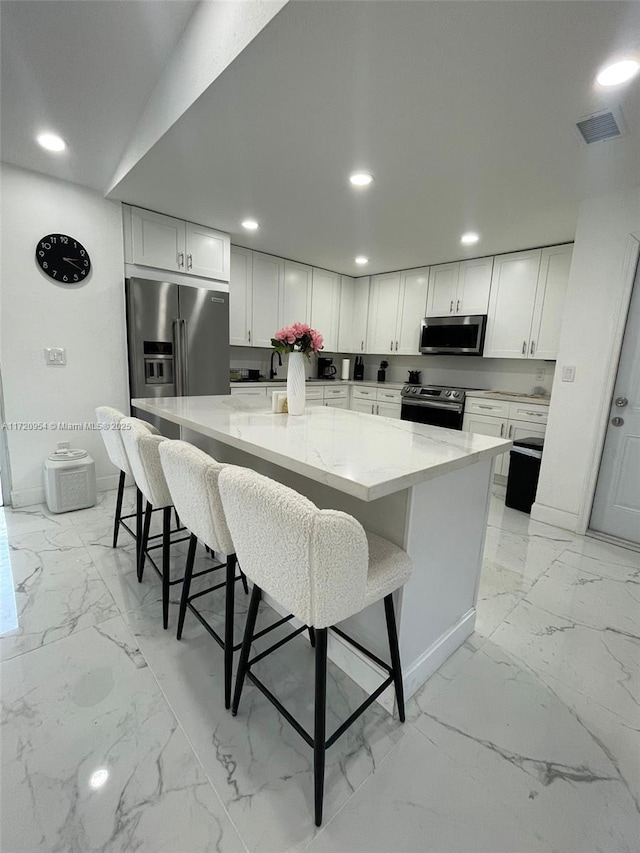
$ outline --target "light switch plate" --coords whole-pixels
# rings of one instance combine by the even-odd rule
[[[575,366],[562,366],[562,382],[573,382],[575,378],[575,373],[576,369]]]
[[[62,366],[66,365],[66,352],[64,348],[57,348],[51,347],[44,350],[46,364],[50,366]]]

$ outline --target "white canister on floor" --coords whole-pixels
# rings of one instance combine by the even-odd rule
[[[49,510],[54,513],[59,513],[95,506],[97,496],[95,468],[95,463],[86,450],[75,450],[59,445],[58,450],[45,459],[44,468],[45,498]]]

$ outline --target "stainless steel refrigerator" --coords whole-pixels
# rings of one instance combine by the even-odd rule
[[[229,394],[229,310],[228,293],[181,285],[166,281],[131,278],[125,281],[130,386],[131,398],[209,395]],[[153,423],[168,437],[179,438],[179,427],[132,408],[133,414]]]

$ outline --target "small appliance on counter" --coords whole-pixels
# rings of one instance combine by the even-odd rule
[[[317,361],[318,367],[318,378],[326,380],[329,379],[334,379],[337,372],[336,368],[333,364],[333,358],[322,357],[318,357]]]
[[[341,380],[349,380],[350,376],[350,365],[351,363],[349,358],[342,359],[341,374]]]
[[[408,377],[407,384],[412,385],[421,385],[421,370],[409,370],[408,372],[409,376]]]
[[[354,381],[362,381],[364,378],[364,364],[362,355],[355,358],[354,369],[354,375],[353,377]]]
[[[380,368],[377,373],[377,382],[386,382],[386,369],[389,364],[387,360],[382,360],[380,364]]]

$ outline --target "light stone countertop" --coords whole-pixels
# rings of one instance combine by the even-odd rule
[[[156,415],[365,501],[371,501],[508,451],[512,442],[491,437],[418,424],[329,407],[308,407],[304,415],[292,416],[271,413],[264,399],[258,397],[225,395],[219,396],[135,399],[131,401],[134,408]]]
[[[526,402],[530,404],[537,404],[546,406],[550,406],[550,395],[536,395],[514,392],[493,391],[485,390],[479,390],[477,391],[467,391],[467,398],[472,397],[477,398],[501,400],[513,402]]]

